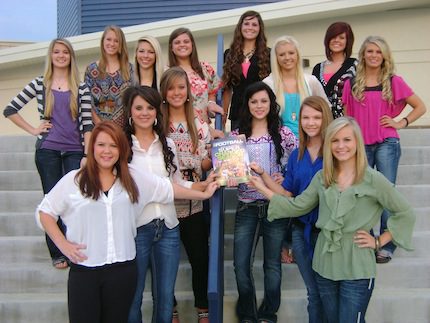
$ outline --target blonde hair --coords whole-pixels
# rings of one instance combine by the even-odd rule
[[[136,79],[139,84],[141,78],[139,64],[137,58],[137,54],[139,46],[141,43],[145,42],[149,44],[153,47],[155,54],[154,76],[156,80],[157,89],[159,90],[160,86],[160,80],[164,70],[164,65],[162,57],[162,52],[160,44],[157,39],[149,35],[145,35],[138,40],[135,51],[135,65],[134,63],[135,69]]]
[[[78,113],[78,94],[80,82],[79,73],[77,66],[75,53],[71,44],[67,39],[58,38],[51,41],[48,50],[48,54],[46,60],[44,76],[45,98],[44,117],[51,118],[53,109],[55,103],[54,98],[52,91],[53,75],[53,71],[54,69],[52,61],[52,55],[55,44],[62,44],[68,49],[70,57],[70,62],[68,70],[67,80],[70,93],[70,111],[72,119],[76,120]]]
[[[286,44],[290,44],[294,46],[296,50],[297,55],[296,72],[296,78],[300,102],[311,94],[306,83],[302,66],[301,61],[302,61],[301,56],[299,49],[299,43],[295,38],[291,36],[286,35],[280,37],[276,39],[271,50],[271,72],[273,80],[274,87],[274,91],[277,98],[277,101],[280,106],[280,116],[284,112],[285,108],[284,90],[282,76],[282,72],[277,59],[276,51],[279,46]]]
[[[125,81],[130,81],[131,77],[129,69],[129,62],[128,51],[124,33],[123,32],[120,27],[113,25],[106,26],[102,35],[100,44],[101,52],[101,57],[98,64],[99,74],[100,79],[106,77],[106,70],[107,58],[103,43],[106,36],[109,31],[113,31],[118,39],[119,43],[119,47],[117,55],[120,65],[120,73],[122,77]]]
[[[348,126],[352,128],[356,141],[356,153],[355,158],[356,166],[355,164],[356,172],[353,184],[359,183],[363,180],[368,163],[367,160],[364,143],[359,125],[354,118],[344,116],[336,119],[330,123],[326,130],[323,152],[323,178],[325,187],[328,187],[334,183],[338,165],[337,161],[333,155],[331,147],[333,137],[342,129]]]
[[[360,47],[359,54],[356,77],[352,90],[353,95],[358,101],[362,101],[364,98],[364,91],[366,87],[366,66],[364,57],[366,49],[369,44],[374,44],[380,48],[383,58],[381,69],[378,81],[382,86],[382,98],[389,102],[392,102],[392,97],[391,78],[394,74],[394,63],[391,51],[386,41],[381,36],[368,36]]]
[[[161,107],[165,123],[164,128],[167,132],[169,128],[170,117],[169,104],[166,98],[167,92],[172,86],[172,84],[178,80],[183,80],[186,82],[187,90],[187,99],[184,105],[185,109],[185,114],[187,125],[188,131],[190,135],[192,142],[193,148],[191,153],[195,153],[199,145],[199,140],[197,128],[194,121],[195,117],[194,111],[191,91],[190,86],[186,72],[180,67],[176,66],[177,67],[172,67],[165,71],[162,76],[160,82],[160,92],[163,100]]]
[[[303,158],[304,152],[310,139],[309,137],[303,129],[301,121],[303,108],[306,105],[313,109],[322,113],[322,121],[320,131],[320,135],[322,140],[320,149],[317,156],[323,156],[324,137],[326,129],[333,119],[331,109],[328,104],[326,100],[319,96],[309,96],[303,100],[300,110],[299,115],[299,151],[298,158],[299,160]]]

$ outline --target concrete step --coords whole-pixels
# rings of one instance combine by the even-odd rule
[[[398,189],[413,207],[430,207],[430,183],[425,184],[415,185],[397,185]]]
[[[35,190],[33,191],[0,191],[0,213],[15,212],[34,212],[38,204],[42,201],[43,195],[42,190]]]
[[[19,136],[1,136],[0,145],[0,151],[3,152],[31,152],[35,150],[36,137],[30,135],[26,135],[22,136],[23,135]]]
[[[402,146],[430,146],[430,128],[417,128],[415,129],[403,129],[399,130],[400,141]]]
[[[413,185],[417,184],[421,185],[430,183],[430,162],[429,164],[411,165],[399,165],[397,179],[397,185]]]
[[[0,166],[0,170],[4,171],[13,170],[36,170],[34,158],[34,152],[6,152],[0,151],[0,158],[1,161]]]
[[[402,150],[401,157],[399,163],[401,165],[410,165],[425,164],[429,164],[430,162],[430,146],[409,146],[403,147],[402,145],[401,150]]]
[[[388,288],[380,289],[377,283],[370,302],[366,317],[367,322],[378,323],[430,323],[430,288],[414,288],[408,289]],[[15,323],[29,322],[36,323],[54,322],[59,323],[67,323],[68,319],[66,293],[19,294],[0,294],[0,322]],[[282,291],[280,308],[278,314],[278,322],[285,322],[304,323],[308,321],[306,308],[307,302],[304,289],[296,290]],[[182,322],[196,322],[192,292],[178,292],[176,296],[178,300],[178,308]],[[224,312],[223,323],[234,323],[238,321],[235,312],[237,292],[227,292],[224,297]],[[152,300],[150,294],[145,292],[143,302],[144,322],[150,322],[152,306]],[[260,305],[263,296],[262,292],[257,292],[257,301]]]
[[[43,236],[43,231],[37,227],[35,220],[35,216],[34,212],[12,212],[0,213],[0,237],[3,236]]]
[[[52,267],[48,261],[41,263],[5,263],[0,265],[0,277],[2,277],[2,283],[0,286],[0,293],[37,292],[41,293],[46,292],[50,293],[55,292],[64,291],[66,287],[67,270],[58,270]],[[428,269],[430,265],[430,258],[399,257],[395,256],[389,264],[378,265],[378,286],[389,288],[393,286],[397,288],[430,288],[430,272]],[[305,287],[296,264],[285,264],[281,266],[283,278],[281,286],[282,290],[301,289]],[[181,291],[191,291],[191,266],[187,263],[180,263],[176,285],[176,290]],[[225,279],[224,280],[225,290],[236,291],[236,283],[233,264],[232,260],[226,260],[224,268]],[[253,270],[256,290],[263,290],[264,285],[263,264],[263,260],[255,260]],[[151,282],[147,274],[147,290],[150,291]]]
[[[12,191],[10,190],[16,191],[18,190],[23,191],[42,190],[40,178],[38,172],[34,170],[9,170],[5,171],[0,171],[0,191]]]

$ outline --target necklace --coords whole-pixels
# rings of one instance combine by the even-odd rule
[[[54,79],[54,87],[58,89],[59,90],[61,90],[62,86],[64,89],[64,87],[67,83],[67,80],[63,79],[62,78],[60,82],[58,79]]]
[[[248,63],[249,62],[251,57],[254,55],[256,48],[253,48],[252,50],[246,53],[244,53],[245,61],[245,63]]]

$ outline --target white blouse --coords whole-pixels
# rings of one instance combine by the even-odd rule
[[[167,144],[175,155],[173,161],[174,165],[176,165],[177,169],[170,177],[165,167],[164,157],[161,143],[157,134],[155,134],[155,139],[147,150],[141,148],[138,139],[132,134],[132,145],[133,157],[131,163],[133,165],[138,169],[163,177],[169,178],[178,184],[190,189],[193,182],[183,180],[182,175],[179,169],[179,165],[176,153],[176,147],[172,139],[167,138]],[[150,222],[155,219],[163,219],[166,225],[170,230],[179,224],[174,203],[161,204],[159,203],[148,203],[139,215],[137,219],[137,227],[148,224]]]
[[[70,242],[87,245],[83,252],[89,258],[79,264],[89,267],[102,266],[102,265],[133,260],[136,255],[134,236],[136,236],[136,219],[147,204],[152,202],[167,203],[172,203],[174,197],[172,185],[168,179],[158,177],[151,174],[138,171],[134,166],[130,165],[130,170],[139,190],[139,196],[138,203],[131,203],[128,194],[123,188],[119,180],[116,180],[106,196],[102,191],[98,200],[83,197],[75,180],[75,176],[78,170],[72,171],[65,175],[44,198],[36,211],[36,220],[39,226],[43,229],[41,224],[39,211],[43,211],[56,219],[60,216],[67,228],[66,237]]]

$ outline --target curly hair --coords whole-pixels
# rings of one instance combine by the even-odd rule
[[[352,87],[352,94],[358,101],[362,101],[364,98],[364,91],[366,87],[366,73],[365,52],[369,44],[373,44],[379,47],[383,56],[383,60],[378,81],[382,86],[382,98],[389,102],[392,102],[393,97],[391,85],[391,79],[394,74],[394,63],[391,51],[385,39],[379,36],[369,36],[364,41],[359,51],[359,55],[356,75],[354,83]]]
[[[244,96],[242,114],[239,123],[239,133],[245,135],[248,139],[252,134],[252,123],[253,117],[250,111],[248,102],[255,93],[262,91],[266,91],[270,100],[270,107],[268,115],[266,116],[267,122],[268,132],[272,139],[274,144],[277,157],[277,163],[281,165],[281,159],[284,153],[284,150],[281,145],[282,139],[280,133],[280,128],[282,124],[281,118],[279,116],[279,110],[280,108],[276,101],[276,97],[274,93],[266,83],[259,81],[248,86],[245,92]]]
[[[170,175],[178,169],[173,162],[174,154],[170,147],[168,146],[165,132],[163,116],[160,108],[161,104],[161,95],[154,89],[147,86],[131,86],[125,90],[123,95],[124,109],[124,117],[129,122],[125,122],[123,129],[127,137],[130,147],[132,147],[132,139],[131,135],[136,133],[131,113],[131,109],[135,98],[139,96],[156,109],[156,117],[157,123],[153,125],[153,130],[157,134],[162,145],[163,156],[166,170]],[[129,162],[132,160],[133,151],[131,150]]]
[[[173,42],[179,35],[186,34],[190,38],[192,45],[192,50],[191,54],[189,58],[192,69],[203,79],[205,79],[204,75],[203,70],[199,61],[197,50],[194,38],[191,32],[188,28],[181,27],[176,29],[170,34],[168,43],[169,48],[168,57],[169,63],[169,67],[179,66],[176,56],[173,52],[172,48]]]
[[[229,54],[225,58],[225,62],[223,68],[223,73],[222,80],[225,87],[237,86],[240,82],[242,71],[241,64],[244,60],[243,49],[244,43],[244,39],[241,31],[244,20],[255,18],[258,20],[260,29],[259,33],[255,41],[255,51],[254,55],[257,57],[259,70],[259,77],[261,80],[268,76],[270,72],[269,50],[267,47],[267,40],[264,29],[264,23],[259,13],[251,10],[242,14],[235,28],[233,39],[230,45],[230,49]]]

